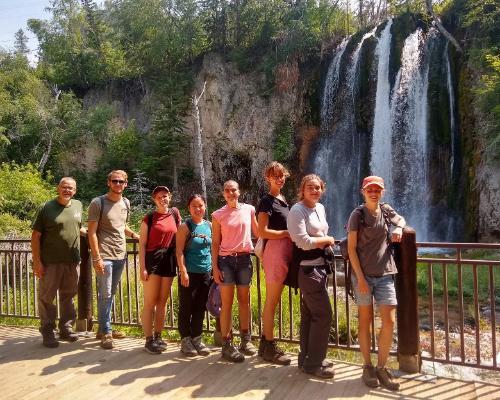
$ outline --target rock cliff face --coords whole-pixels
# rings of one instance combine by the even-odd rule
[[[298,67],[295,63],[284,67],[278,75],[277,89],[267,96],[263,96],[261,88],[264,84],[264,76],[257,73],[241,74],[233,64],[224,62],[218,55],[210,54],[205,57],[202,68],[196,79],[195,92],[199,94],[206,80],[206,89],[200,104],[204,159],[208,191],[214,193],[219,192],[224,181],[234,179],[238,181],[243,191],[247,191],[246,201],[254,200],[258,192],[255,188],[261,188],[264,183],[262,173],[265,165],[273,159],[273,147],[275,143],[275,126],[286,116],[295,127],[301,125],[305,107],[303,93],[305,83],[299,76]],[[194,119],[188,118],[187,127],[190,133],[194,132]]]
[[[477,180],[479,195],[479,214],[477,231],[479,240],[485,242],[498,242],[500,238],[500,168],[498,165],[480,166],[476,179]]]

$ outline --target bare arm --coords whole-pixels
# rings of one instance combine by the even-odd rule
[[[139,239],[139,235],[132,230],[130,229],[128,225],[126,225],[125,228],[125,236],[129,237],[133,239]]]
[[[148,228],[147,224],[143,221],[140,226],[139,249],[138,247],[139,253],[140,276],[142,281],[148,281],[148,274],[146,268],[146,247],[148,239]]]
[[[212,267],[212,273],[215,281],[218,285],[223,281],[223,277],[219,269],[218,264],[218,259],[219,249],[221,241],[221,230],[220,223],[213,217],[212,224],[212,243],[211,247]]]
[[[263,211],[258,214],[258,229],[259,237],[266,239],[278,239],[290,236],[287,230],[273,230],[268,228],[269,222],[269,215]]]
[[[88,239],[91,252],[92,263],[97,274],[104,274],[104,264],[99,252],[99,249],[97,235],[96,233],[98,225],[98,221],[88,221],[88,230],[87,228],[88,235]]]
[[[256,217],[254,213],[252,213],[251,220],[251,226],[252,232],[254,236],[255,237],[259,237],[259,231]]]
[[[39,278],[43,276],[45,272],[45,268],[41,260],[41,232],[34,230],[32,231],[31,242],[32,253],[33,265],[33,271],[35,276]]]
[[[181,285],[185,287],[189,287],[189,277],[185,263],[184,253],[186,242],[189,236],[189,230],[185,223],[184,223],[179,226],[176,235],[176,257],[180,275]]]

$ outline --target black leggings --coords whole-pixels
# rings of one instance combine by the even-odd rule
[[[203,327],[203,321],[205,316],[206,304],[210,285],[211,277],[211,273],[196,273],[188,272],[189,278],[189,287],[182,286],[179,278],[179,304],[178,325],[181,338],[188,337],[194,338],[201,335]]]

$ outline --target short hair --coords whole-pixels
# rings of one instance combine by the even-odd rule
[[[76,180],[72,177],[69,176],[65,176],[61,178],[58,184],[59,187],[63,182],[67,181],[71,181],[74,182],[75,186],[76,189]]]
[[[268,178],[272,176],[284,176],[285,178],[290,176],[289,172],[284,165],[276,161],[273,161],[267,165],[264,171],[264,178]]]
[[[190,196],[187,201],[187,207],[189,208],[192,201],[198,198],[202,200],[205,205],[206,205],[206,201],[204,197],[200,194],[196,193],[191,195]]]
[[[237,182],[234,180],[230,179],[230,180],[225,181],[223,185],[223,189],[225,189],[225,187],[229,184],[234,183],[237,187],[239,191],[239,186],[238,182]]]
[[[297,197],[298,201],[299,201],[303,200],[304,196],[303,197],[305,187],[307,183],[313,180],[318,180],[320,184],[322,192],[324,192],[326,188],[326,184],[325,183],[318,175],[314,174],[308,174],[302,178],[297,195]]]
[[[113,170],[107,174],[107,180],[111,180],[111,176],[114,174],[122,175],[121,176],[125,179],[123,180],[128,180],[128,174],[123,170]]]

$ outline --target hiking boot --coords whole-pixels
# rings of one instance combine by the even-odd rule
[[[116,330],[113,330],[111,334],[113,339],[122,339],[126,337],[126,335],[124,332]],[[103,335],[102,332],[98,331],[96,334],[96,339],[101,340]]]
[[[376,370],[376,375],[380,383],[381,384],[386,388],[390,390],[396,391],[400,389],[400,385],[399,383],[394,381],[393,379],[394,379],[392,375],[387,368],[383,367],[381,368],[377,367]]]
[[[50,348],[57,348],[59,345],[59,343],[55,336],[54,332],[51,328],[51,330],[43,330],[45,331],[40,330],[41,333],[43,338],[42,342],[43,346]]]
[[[334,364],[332,361],[325,358],[322,362],[322,366],[326,368],[331,368],[335,365]]]
[[[151,336],[146,338],[145,347],[144,345],[144,350],[151,354],[161,354],[162,352],[158,344],[155,340],[153,336]]]
[[[265,346],[263,357],[264,360],[275,364],[282,365],[289,365],[291,361],[289,357],[285,355],[285,352],[280,349],[277,344],[275,340],[270,341],[265,341],[267,342]]]
[[[198,354],[198,355],[207,356],[211,353],[209,348],[202,342],[202,339],[201,335],[191,339],[192,344],[196,350]]]
[[[379,386],[379,381],[374,366],[370,364],[371,365],[364,365],[363,368],[362,379],[366,386],[373,388],[375,388]]]
[[[188,336],[181,339],[181,353],[188,357],[193,357],[197,355],[198,353],[191,340],[191,337]]]
[[[234,347],[233,343],[229,340],[224,342],[222,349],[222,357],[228,361],[233,362],[243,362],[245,358],[243,354],[242,354]]]
[[[334,376],[334,371],[332,368],[328,368],[323,366],[320,367],[313,370],[308,370],[304,368],[301,368],[304,373],[308,374],[321,379],[332,379]]]
[[[258,356],[263,357],[266,345],[267,345],[267,342],[264,335],[262,335],[260,339],[258,350]]]
[[[60,330],[59,335],[60,340],[62,340],[70,342],[74,342],[78,340],[79,338],[78,334],[71,329],[69,328],[64,329]]]
[[[257,350],[251,341],[251,337],[250,333],[246,333],[241,336],[241,340],[239,348],[239,351],[245,355],[252,356],[256,354]]]
[[[155,333],[153,337],[155,342],[158,347],[162,352],[166,350],[167,348],[167,344],[166,342],[162,340],[161,334],[157,333]]]
[[[113,338],[111,333],[108,333],[101,336],[101,347],[105,349],[113,349],[114,347],[114,345]]]

